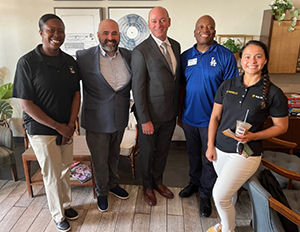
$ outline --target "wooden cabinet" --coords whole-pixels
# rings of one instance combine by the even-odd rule
[[[295,31],[291,32],[287,32],[291,24],[291,21],[281,21],[280,26],[278,25],[279,21],[273,19],[271,14],[271,10],[265,10],[263,20],[261,31],[260,40],[265,43],[268,47],[269,51],[269,63],[268,67],[269,69],[269,73],[296,73],[297,61],[299,57],[300,41],[300,22],[299,19],[295,27]]]

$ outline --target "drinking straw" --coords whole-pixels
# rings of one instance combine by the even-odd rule
[[[244,120],[245,123],[248,116],[249,110],[250,109],[247,109],[246,114]]]

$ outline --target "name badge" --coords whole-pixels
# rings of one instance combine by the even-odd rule
[[[192,66],[197,64],[197,58],[192,59],[188,60],[188,66]]]

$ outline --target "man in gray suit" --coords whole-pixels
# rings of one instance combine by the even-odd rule
[[[155,7],[149,12],[148,26],[151,31],[151,35],[133,50],[131,63],[133,75],[132,85],[139,128],[140,156],[142,168],[142,178],[144,190],[144,198],[147,203],[152,206],[156,205],[156,198],[153,189],[157,190],[162,196],[170,199],[174,197],[173,193],[162,183],[163,175],[174,129],[176,124],[176,118],[178,110],[178,100],[180,67],[180,44],[166,35],[171,22],[167,10],[161,7]]]
[[[103,212],[108,209],[107,194],[111,192],[118,197],[122,199],[126,199],[130,196],[126,191],[118,185],[119,177],[117,173],[120,149],[120,144],[123,138],[124,130],[128,123],[129,107],[130,102],[131,74],[130,66],[131,52],[118,46],[120,40],[120,36],[118,24],[112,20],[108,19],[101,22],[97,33],[101,45],[84,50],[78,51],[76,54],[83,85],[83,100],[81,126],[86,129],[86,140],[91,154],[95,177],[98,209]]]

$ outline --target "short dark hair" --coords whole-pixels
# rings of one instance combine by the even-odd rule
[[[45,14],[42,16],[41,17],[39,20],[39,29],[42,31],[45,24],[48,20],[53,19],[57,19],[65,26],[61,18],[54,14],[48,13],[50,14]]]

